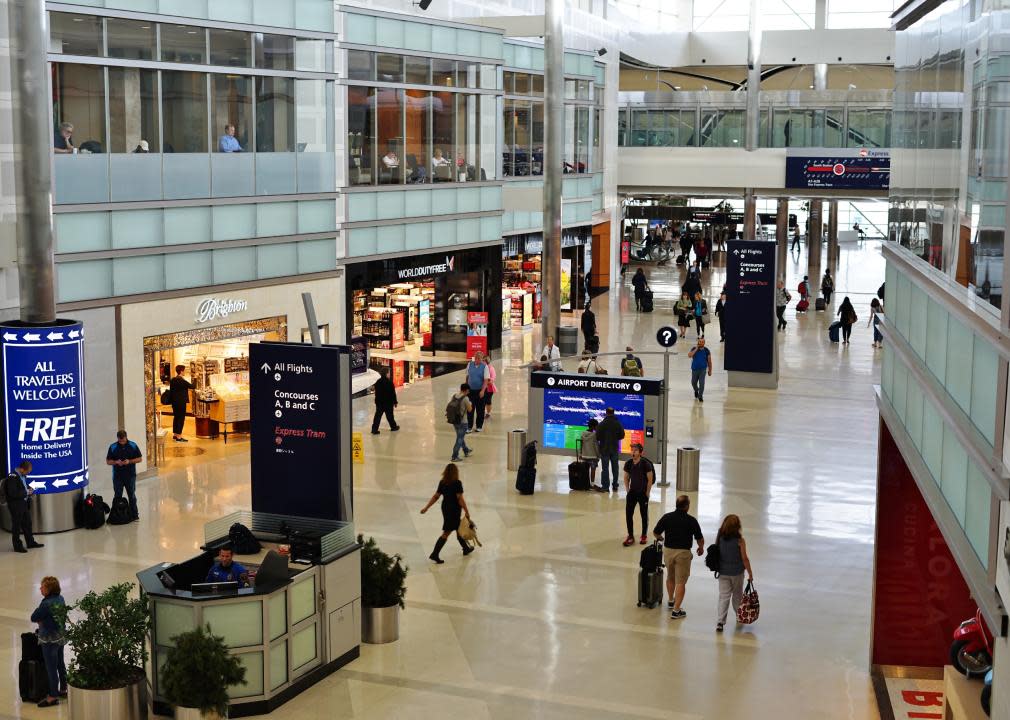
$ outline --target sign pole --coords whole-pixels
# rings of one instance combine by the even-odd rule
[[[660,487],[668,487],[670,483],[667,478],[669,457],[668,446],[668,431],[667,427],[668,421],[669,394],[670,386],[670,356],[669,347],[664,350],[664,385],[662,414],[662,445],[663,449]]]

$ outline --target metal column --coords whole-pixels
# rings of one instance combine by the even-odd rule
[[[541,332],[543,341],[554,332],[560,321],[560,275],[562,228],[562,185],[564,129],[564,45],[563,34],[564,0],[545,0],[545,127],[542,276],[541,284],[542,300]]]
[[[757,226],[756,199],[753,188],[746,188],[744,194],[744,221],[743,240],[753,240],[757,239]]]
[[[776,265],[777,269],[776,278],[785,282],[785,277],[786,265],[788,257],[788,249],[790,240],[789,236],[788,219],[788,199],[780,198],[777,205],[776,227],[777,257]]]
[[[745,149],[750,152],[756,150],[759,145],[760,116],[761,51],[760,0],[750,0],[750,10],[747,59],[748,71],[746,104]],[[744,221],[743,240],[754,240],[757,236],[757,224],[756,201],[753,188],[746,188],[744,195]]]
[[[834,275],[837,270],[837,266],[839,250],[838,239],[838,219],[839,208],[837,199],[829,201],[829,214],[828,225],[826,266]],[[811,277],[812,282],[818,279]]]
[[[822,199],[809,200],[809,219],[807,243],[808,261],[808,267],[807,274],[813,284],[821,275],[821,260],[823,225],[822,208]]]

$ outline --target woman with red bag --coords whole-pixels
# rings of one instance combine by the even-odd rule
[[[731,600],[735,612],[740,609],[744,588],[744,571],[746,570],[749,582],[753,582],[753,575],[739,517],[734,514],[728,514],[722,523],[716,539],[716,544],[719,549],[719,595],[716,632],[723,632]]]

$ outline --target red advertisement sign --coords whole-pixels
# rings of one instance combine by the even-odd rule
[[[628,264],[630,261],[630,241],[624,240],[621,245],[621,260],[622,264]]]
[[[487,340],[488,316],[488,312],[467,312],[467,356],[471,358],[478,352],[486,353],[488,345]]]
[[[399,312],[392,314],[391,320],[391,349],[402,348],[404,343],[404,314]]]

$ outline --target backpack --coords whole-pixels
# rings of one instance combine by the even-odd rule
[[[101,496],[94,494],[87,494],[80,499],[77,509],[78,514],[76,520],[76,524],[87,529],[97,529],[103,526],[106,522],[106,514],[110,509]]]
[[[707,549],[705,559],[705,564],[708,569],[714,573],[717,578],[720,576],[721,552],[718,543],[712,543]]]
[[[446,407],[445,412],[447,422],[452,425],[458,425],[463,421],[462,398],[458,398],[454,396],[449,402]]]
[[[802,281],[798,284],[797,289],[798,292],[801,296],[807,294],[806,291],[806,286],[805,282]]]
[[[172,394],[170,389],[166,389],[161,393],[160,400],[161,404],[166,405],[171,405],[172,401]]]
[[[6,506],[8,502],[7,491],[7,483],[10,479],[12,474],[8,474],[8,475],[1,479],[0,480],[0,506]]]
[[[123,496],[114,499],[107,520],[110,525],[122,525],[131,523],[133,519],[130,508],[129,501]]]
[[[258,553],[261,549],[261,545],[249,528],[240,523],[234,523],[229,530],[229,542],[231,543],[234,553],[240,555],[250,555]]]
[[[641,377],[642,373],[641,369],[636,359],[632,358],[625,358],[622,362],[622,375],[629,377]]]

